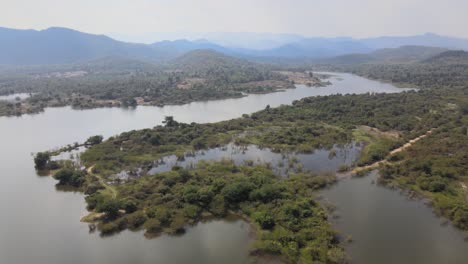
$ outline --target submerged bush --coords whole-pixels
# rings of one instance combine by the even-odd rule
[[[38,152],[34,158],[34,161],[36,169],[41,170],[46,168],[46,166],[50,159],[50,154],[47,152]]]
[[[86,173],[85,171],[77,170],[74,168],[64,168],[60,170],[54,175],[54,179],[58,180],[60,185],[64,185],[76,187],[81,187],[85,181],[86,179]]]

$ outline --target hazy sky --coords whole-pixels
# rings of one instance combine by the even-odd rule
[[[103,33],[139,34],[153,32],[256,32],[295,33],[307,36],[342,36],[363,37],[387,35],[408,35],[428,32],[468,38],[468,0],[24,0],[23,0],[0,0],[0,27],[43,29],[52,26],[68,27],[91,33]]]

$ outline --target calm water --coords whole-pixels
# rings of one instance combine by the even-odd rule
[[[15,93],[17,94],[4,95],[0,96],[0,101],[6,101],[11,102],[20,101],[25,99],[31,96],[31,94],[27,93]]]
[[[337,206],[338,219],[334,220],[336,227],[344,236],[351,235],[354,240],[347,249],[353,260],[353,263],[406,264],[463,264],[468,263],[468,243],[464,241],[463,233],[450,226],[443,226],[444,219],[435,217],[431,209],[420,201],[410,200],[405,196],[396,191],[374,184],[378,176],[375,171],[368,176],[362,178],[348,179],[341,181],[322,193],[325,199]]]
[[[205,150],[192,153],[186,153],[184,159],[180,160],[174,155],[162,158],[161,160],[155,161],[155,163],[148,173],[153,174],[170,170],[176,165],[181,167],[188,168],[196,167],[197,163],[203,160],[217,161],[224,160],[232,160],[235,164],[239,165],[251,163],[254,164],[270,164],[275,173],[282,176],[288,176],[289,174],[303,171],[320,172],[336,172],[341,164],[351,165],[357,159],[360,151],[360,147],[353,143],[342,146],[335,145],[331,150],[321,149],[316,150],[312,153],[300,154],[302,153],[279,153],[273,152],[268,148],[260,148],[254,145],[246,146],[237,146],[231,143],[224,147]],[[125,178],[132,174],[128,172],[119,173],[120,178]],[[336,155],[331,155],[332,149]],[[138,175],[138,172],[134,172],[133,175]]]
[[[284,92],[264,95],[251,95],[245,98],[193,103],[181,106],[153,107],[139,107],[134,109],[109,108],[78,111],[68,107],[47,109],[44,113],[17,117],[0,117],[0,175],[2,182],[0,186],[0,207],[2,214],[0,221],[0,264],[24,264],[35,263],[39,264],[86,263],[158,263],[162,264],[199,263],[230,263],[235,264],[248,262],[248,252],[249,230],[242,221],[229,222],[217,221],[198,225],[188,231],[186,235],[178,237],[165,236],[147,241],[140,232],[126,232],[110,237],[102,238],[97,234],[88,234],[88,226],[78,221],[86,212],[83,196],[78,193],[55,191],[55,182],[51,178],[37,176],[33,166],[31,153],[51,149],[75,142],[82,142],[91,135],[101,134],[106,137],[134,129],[149,128],[161,123],[165,115],[173,115],[177,121],[188,122],[214,122],[239,117],[244,113],[250,113],[262,109],[267,105],[276,106],[283,104],[289,104],[293,101],[308,96],[338,93],[395,92],[402,91],[388,84],[384,84],[347,74],[340,74],[341,81],[333,77],[331,86],[318,88],[301,86]],[[451,248],[459,249],[458,242],[443,241],[445,244],[439,246],[447,250]],[[431,232],[431,228],[437,230],[438,226],[435,222],[428,230],[429,234],[437,236],[441,234]],[[432,256],[433,250],[425,250],[424,254]],[[307,160],[305,164],[313,164],[314,160]],[[461,254],[459,250],[454,250],[454,255]],[[388,206],[382,201],[382,207]]]

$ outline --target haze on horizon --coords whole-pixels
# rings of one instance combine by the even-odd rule
[[[297,34],[309,37],[329,37],[346,36],[359,38],[395,35],[412,35],[430,32],[450,36],[468,38],[468,17],[465,12],[468,8],[468,0],[398,0],[386,1],[364,0],[240,0],[233,1],[205,0],[194,1],[190,0],[102,0],[98,1],[86,0],[44,0],[40,1],[24,0],[2,0],[2,7],[0,11],[0,27],[30,29],[43,29],[53,26],[66,27],[90,33],[118,36],[123,40],[145,42],[160,40],[155,32],[171,33],[176,38],[185,34],[188,38],[202,32],[260,32]],[[159,36],[171,36],[168,34],[159,34]]]

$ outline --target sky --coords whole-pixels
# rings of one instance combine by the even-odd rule
[[[468,0],[258,0],[81,0],[0,0],[0,27],[31,29],[43,29],[53,26],[67,27],[90,33],[140,36],[156,32],[180,32],[184,33],[205,32],[258,32],[299,34],[309,37],[325,37],[346,36],[358,38],[392,35],[411,35],[429,32],[445,35],[468,38]]]

